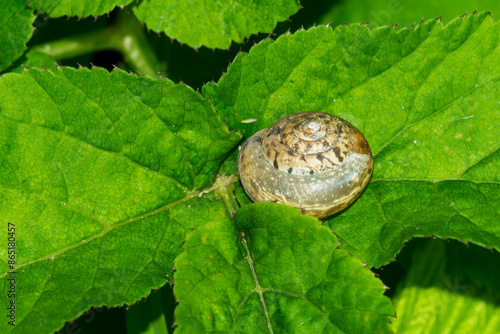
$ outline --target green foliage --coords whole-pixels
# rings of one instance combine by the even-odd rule
[[[53,58],[45,53],[33,50],[29,50],[21,57],[16,60],[12,66],[8,68],[3,71],[5,73],[13,72],[16,73],[20,73],[26,68],[32,67],[37,68],[45,68],[55,72],[57,65]]]
[[[183,247],[185,251],[176,261],[177,274],[174,292],[180,303],[176,311],[176,319],[179,333],[223,332],[243,332],[248,333],[289,332],[311,333],[332,332],[388,332],[388,317],[394,314],[389,298],[382,296],[384,289],[382,283],[358,260],[349,256],[347,252],[336,249],[337,241],[327,228],[314,218],[300,215],[300,211],[281,204],[260,203],[247,206],[239,210],[234,218],[234,223],[228,219],[201,228],[188,237]]]
[[[195,48],[202,46],[210,48],[228,48],[232,41],[240,43],[249,35],[261,32],[268,33],[273,30],[277,22],[285,20],[296,12],[300,7],[298,0],[283,0],[279,1],[269,0],[260,1],[246,0],[218,0],[192,3],[181,0],[149,0],[141,3],[135,10],[136,15],[152,30],[158,32],[163,32],[167,35]],[[187,25],[191,29],[184,29]]]
[[[459,17],[446,24],[431,19],[409,28],[380,27],[375,29],[359,24],[324,26],[296,30],[302,22],[319,22],[340,14],[348,21],[373,22],[373,15],[399,2],[357,0],[330,5],[322,2],[315,16],[306,11],[314,2],[303,0],[304,9],[276,29],[278,37],[235,46],[228,52],[203,49],[183,60],[185,50],[200,47],[227,48],[260,32],[270,32],[300,8],[298,1],[199,2],[150,0],[138,1],[30,1],[29,7],[17,0],[1,5],[0,75],[0,225],[4,233],[8,222],[16,225],[16,327],[0,323],[0,333],[97,332],[77,325],[96,316],[114,322],[101,307],[120,307],[128,333],[172,332],[174,298],[169,284],[174,285],[176,332],[314,333],[319,332],[431,332],[498,333],[500,221],[499,125],[500,103],[500,27],[487,12]],[[348,120],[365,134],[375,156],[373,179],[357,202],[342,212],[321,222],[285,205],[266,203],[252,204],[241,187],[236,172],[237,146],[246,138],[285,115],[304,110],[326,111]],[[463,1],[437,4],[401,1],[402,11],[389,16],[402,22],[420,22],[420,17],[456,17],[465,11]],[[219,76],[214,59],[228,70],[216,83],[200,73],[197,78],[201,92],[156,74],[189,73],[196,78],[197,69],[188,58]],[[8,248],[0,244],[0,305],[9,305],[10,272]],[[90,20],[34,20],[33,9],[50,16],[98,16],[129,2],[95,24]],[[106,65],[110,71],[89,63],[103,58],[101,51],[118,53],[120,58]],[[414,238],[431,236],[475,244],[469,249],[439,240],[406,242]],[[480,9],[495,11],[497,2],[482,2]],[[74,323],[67,323],[90,309],[90,313]],[[169,37],[188,45],[170,44]],[[147,34],[147,29],[166,34]],[[241,123],[255,117],[256,123]],[[112,66],[135,71],[131,74]]]
[[[391,261],[406,241],[415,236],[436,236],[446,238],[450,237],[467,242],[471,241],[481,245],[500,249],[500,237],[497,224],[500,218],[498,207],[499,203],[498,195],[500,188],[497,182],[481,182],[454,180],[432,181],[420,181],[397,180],[393,181],[373,181],[360,200],[344,214],[330,220],[327,223],[334,231],[345,248],[366,262],[378,267]]]
[[[29,5],[41,13],[48,13],[51,17],[70,16],[77,16],[81,17],[94,16],[99,16],[111,11],[116,6],[123,6],[132,2],[132,0],[98,0],[100,1],[89,0],[30,0]]]
[[[389,27],[370,30],[362,25],[340,26],[333,30],[324,26],[279,37],[275,42],[267,40],[254,47],[249,54],[240,54],[221,81],[204,86],[203,94],[211,99],[230,128],[244,130],[247,137],[287,114],[305,110],[317,110],[331,113],[346,119],[362,131],[370,144],[375,157],[375,167],[371,183],[359,201],[344,214],[327,221],[345,248],[368,264],[379,267],[391,261],[405,242],[413,236],[428,236],[453,237],[500,249],[500,239],[495,222],[499,221],[498,204],[498,140],[500,128],[490,124],[500,111],[500,52],[500,25],[495,23],[487,13],[457,19],[444,26],[440,21],[432,20],[417,27],[399,30]],[[246,125],[240,121],[255,117],[259,122]]]
[[[212,48],[228,48],[233,41],[240,43],[246,38],[253,34],[260,33],[270,33],[275,27],[277,22],[286,20],[290,16],[297,12],[300,7],[298,0],[264,1],[241,0],[237,1],[226,1],[220,0],[194,3],[181,0],[170,1],[164,0],[145,0],[133,9],[137,17],[155,32],[163,32],[168,36],[197,49],[201,46]],[[34,0],[30,2],[30,6],[42,13],[48,13],[51,17],[70,16],[86,17],[91,15],[98,16],[110,11],[116,6],[123,6],[133,2],[129,0],[82,1],[78,0]]]
[[[0,71],[11,65],[17,58],[21,56],[31,35],[32,31],[31,24],[34,22],[33,11],[25,7],[25,0],[0,0],[0,6],[1,10],[0,21]]]
[[[91,306],[116,306],[136,301],[150,291],[172,280],[172,265],[188,230],[205,224],[205,219],[216,221],[226,217],[221,203],[199,196],[201,189],[212,184],[218,164],[240,139],[240,135],[229,132],[217,118],[210,104],[186,86],[176,85],[165,79],[142,78],[117,70],[110,73],[101,69],[91,70],[62,68],[55,72],[32,70],[1,76],[0,81],[0,185],[2,192],[0,207],[2,220],[14,223],[19,231],[18,252],[22,255],[17,264],[17,271],[23,270],[27,276],[17,284],[24,297],[18,301],[18,331],[52,332]],[[6,262],[1,262],[2,279],[9,270]],[[8,282],[3,278],[0,282],[3,292]],[[2,294],[1,299],[4,304],[8,303],[7,294]],[[22,96],[25,90],[30,90],[30,95]]]
[[[495,0],[443,0],[439,1],[429,0],[422,0],[418,1],[408,0],[383,0],[379,1],[363,0],[352,0],[338,2],[332,6],[323,16],[320,21],[323,25],[332,21],[335,25],[347,22],[354,23],[368,22],[370,27],[374,28],[387,25],[392,25],[396,24],[402,27],[406,27],[419,24],[423,20],[427,20],[440,17],[447,22],[466,13],[472,14],[475,10],[480,12],[487,11],[497,14],[500,10],[500,3]],[[362,11],[358,10],[363,7]]]

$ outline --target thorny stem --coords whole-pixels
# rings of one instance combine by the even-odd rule
[[[157,77],[160,70],[165,71],[165,68],[161,69],[156,55],[148,41],[147,37],[141,24],[133,14],[128,14],[123,11],[118,14],[116,22],[111,26],[100,29],[79,35],[61,39],[35,46],[33,49],[46,53],[57,60],[69,59],[70,58],[103,50],[115,50],[119,52],[124,56],[124,60],[128,63],[133,70],[152,77]]]
[[[234,185],[240,180],[234,175],[227,176],[223,175],[222,176],[218,176],[215,182],[215,193],[216,197],[222,201],[227,215],[232,218],[239,207],[239,204],[236,199],[234,195]]]

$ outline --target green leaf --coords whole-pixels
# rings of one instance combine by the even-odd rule
[[[93,0],[31,0],[28,5],[41,13],[47,13],[50,17],[73,16],[83,17],[94,16],[99,16],[107,13],[114,9],[117,6],[124,6],[132,2],[132,0],[101,0],[97,1]]]
[[[54,73],[44,70],[26,70],[21,74],[5,74],[0,79],[0,222],[15,224],[17,232],[16,249],[18,256],[15,268],[20,277],[17,288],[23,295],[17,301],[18,308],[16,330],[33,333],[52,332],[90,307],[104,305],[109,307],[133,303],[171,279],[173,260],[182,251],[179,247],[192,228],[225,218],[225,208],[210,194],[202,195],[210,190],[221,161],[240,140],[240,134],[229,133],[210,105],[189,87],[173,84],[170,80],[139,77],[117,70],[110,73],[103,69],[80,69],[60,68]],[[6,248],[0,249],[0,291],[6,291],[8,266]],[[1,293],[0,303],[8,304],[7,293]]]
[[[389,317],[394,314],[390,300],[383,295],[384,287],[371,271],[345,251],[336,249],[337,242],[334,236],[314,218],[301,215],[299,210],[280,204],[260,203],[243,207],[236,213],[234,223],[228,219],[199,228],[188,237],[183,247],[185,251],[177,258],[174,292],[179,302],[175,315],[179,333],[228,332],[263,333],[293,332],[302,333],[338,332],[346,333],[374,332],[388,332]]]
[[[271,32],[279,21],[283,21],[298,11],[300,7],[299,0],[289,0],[275,1],[271,0],[257,1],[250,0],[228,1],[219,0],[203,2],[189,2],[182,0],[148,0],[140,3],[134,10],[138,18],[146,24],[148,28],[156,32],[163,32],[168,36],[197,49],[201,46],[211,48],[228,48],[232,41],[242,43],[244,39],[253,34]]]
[[[10,66],[16,59],[22,55],[26,47],[26,44],[32,35],[33,29],[32,25],[34,21],[33,11],[30,9],[25,7],[26,1],[24,0],[0,0],[0,71]]]
[[[499,253],[476,247],[468,248],[455,242],[449,243],[439,240],[426,240],[418,243],[412,250],[411,264],[406,278],[399,286],[394,300],[397,308],[397,319],[391,322],[394,333],[500,333],[500,285],[498,279],[500,258]]]
[[[500,232],[496,224],[500,220],[498,195],[500,188],[497,182],[480,182],[453,180],[434,181],[373,181],[359,202],[344,214],[329,220],[328,224],[334,231],[345,248],[363,260],[375,266],[380,266],[390,261],[397,253],[406,241],[415,236],[436,236],[444,238],[452,237],[466,242],[470,241],[484,246],[500,248]]]
[[[45,68],[54,71],[57,69],[57,65],[54,59],[50,57],[50,56],[43,52],[37,51],[30,49],[21,57],[15,61],[13,65],[5,70],[4,73],[11,72],[17,73],[21,73],[26,67]]]
[[[500,24],[494,24],[490,16],[484,13],[459,18],[444,26],[440,21],[432,20],[414,28],[397,30],[387,27],[370,30],[364,25],[340,26],[334,29],[323,26],[261,42],[247,54],[241,53],[218,83],[210,83],[203,88],[203,95],[211,99],[220,116],[230,128],[244,130],[247,138],[258,130],[267,127],[279,118],[291,113],[311,110],[332,113],[349,121],[364,133],[375,155],[375,166],[372,181],[357,203],[345,212],[327,221],[344,248],[369,265],[380,266],[392,260],[405,242],[413,236],[430,236],[451,237],[500,249],[500,231],[496,225],[500,218],[500,177],[498,173],[500,125],[497,120],[500,109]],[[256,117],[257,123],[244,124],[240,121]]]
[[[369,22],[370,27],[375,27],[398,24],[399,26],[404,27],[419,24],[422,19],[426,20],[440,17],[447,22],[452,19],[468,12],[471,13],[476,10],[481,11],[489,11],[495,14],[500,13],[500,3],[496,0],[465,0],[445,1],[423,0],[418,1],[406,0],[385,0],[381,1],[359,0],[344,1],[337,2],[324,14],[319,23],[325,24],[332,21],[336,25],[348,22],[352,23]]]

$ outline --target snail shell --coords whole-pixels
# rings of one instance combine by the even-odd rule
[[[273,201],[287,204],[302,209],[304,214],[323,218],[342,210],[352,203],[362,192],[369,180],[373,169],[373,158],[369,145],[361,132],[348,122],[338,117],[323,112],[301,112],[281,118],[270,127],[257,132],[244,143],[238,155],[238,173],[246,193],[254,202]]]

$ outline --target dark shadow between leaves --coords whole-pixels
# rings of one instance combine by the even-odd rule
[[[404,288],[412,287],[427,288],[436,287],[446,292],[470,297],[474,299],[480,299],[497,307],[500,305],[500,253],[495,250],[488,249],[472,244],[467,245],[456,240],[448,240],[428,238],[416,238],[407,242],[396,258],[396,262],[391,263],[378,269],[373,270],[390,290],[385,291],[387,296],[393,298]]]

